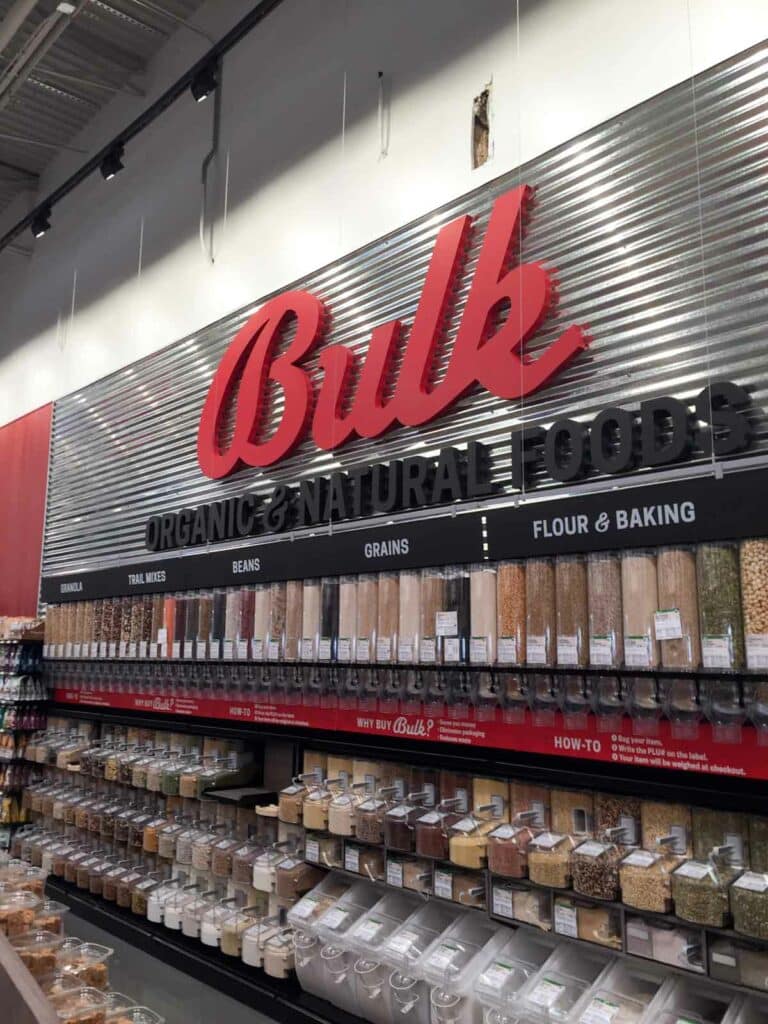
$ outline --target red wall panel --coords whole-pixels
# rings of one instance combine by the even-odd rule
[[[44,522],[52,406],[48,404],[0,428],[0,615],[35,615],[37,607]]]

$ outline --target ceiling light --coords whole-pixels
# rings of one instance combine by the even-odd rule
[[[45,207],[34,215],[30,225],[32,233],[35,238],[40,238],[51,228],[50,222],[51,212],[51,207]]]
[[[104,179],[108,181],[115,177],[124,167],[122,160],[124,153],[124,145],[117,143],[104,158],[100,165],[100,170]]]
[[[60,13],[67,15],[73,15],[76,9],[76,4],[69,2],[61,2],[57,4],[56,10]]]
[[[210,63],[195,75],[190,87],[192,95],[196,102],[202,102],[211,93],[215,90],[218,84],[217,68],[215,64]]]

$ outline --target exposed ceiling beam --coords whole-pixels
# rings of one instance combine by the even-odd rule
[[[206,39],[209,43],[214,43],[215,39],[205,31],[195,26],[183,17],[158,5],[150,0],[129,0],[136,6],[140,7],[153,13],[159,17],[169,20],[201,37]]]
[[[40,23],[13,58],[0,77],[0,109],[5,108],[25,82],[30,73],[43,58],[66,29],[84,8],[89,0],[79,0],[76,9],[70,14],[61,13],[58,8]]]
[[[0,169],[10,172],[31,182],[37,182],[40,176],[36,173],[27,169],[6,161],[0,159]]]
[[[13,39],[30,13],[35,9],[38,0],[17,0],[0,23],[0,53],[2,53]]]
[[[148,22],[130,15],[123,11],[116,8],[103,0],[91,0],[88,14],[91,18],[95,17],[94,11],[99,10],[103,11],[108,15],[134,28],[147,32],[158,35],[166,39],[169,38],[170,33]]]
[[[35,72],[37,76],[52,78],[92,87],[114,94],[124,92],[137,97],[142,97],[146,95],[145,91],[131,83],[126,83],[120,86],[89,77],[62,72],[38,65]]]
[[[70,146],[59,142],[54,143],[5,132],[0,132],[0,140],[4,140],[22,144],[35,146],[57,151],[66,151],[79,154],[86,154],[87,150]]]

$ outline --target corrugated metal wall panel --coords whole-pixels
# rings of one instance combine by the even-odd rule
[[[436,235],[441,226],[464,212],[476,218],[471,249],[444,347],[437,360],[436,381],[443,373],[492,204],[499,195],[523,181],[536,187],[536,203],[522,247],[522,259],[557,268],[560,305],[529,350],[533,355],[572,323],[589,324],[593,344],[539,394],[520,402],[502,401],[480,390],[466,397],[447,414],[420,430],[399,428],[374,441],[356,441],[333,453],[318,452],[309,440],[270,472],[244,470],[219,483],[202,476],[196,461],[197,422],[210,380],[229,341],[261,301],[56,403],[43,573],[88,569],[146,556],[143,546],[144,523],[150,515],[250,491],[266,494],[275,484],[401,455],[409,449],[424,455],[474,437],[491,446],[497,478],[509,473],[509,431],[524,423],[546,425],[564,414],[586,419],[608,405],[634,406],[645,397],[666,394],[692,398],[712,379],[731,379],[750,387],[757,407],[768,402],[768,349],[762,337],[768,316],[768,236],[763,219],[768,189],[768,45],[761,45],[667,92],[293,285],[321,296],[333,313],[326,344],[341,343],[364,353],[373,325],[397,317],[410,326]],[[754,452],[768,454],[768,425],[759,417]],[[282,408],[277,396],[271,412],[275,423]],[[317,352],[306,366],[317,366]]]

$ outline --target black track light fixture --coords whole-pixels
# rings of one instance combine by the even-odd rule
[[[115,177],[124,167],[122,160],[124,153],[124,148],[122,143],[117,143],[104,158],[100,165],[100,171],[104,179],[108,181]]]
[[[51,226],[50,222],[51,212],[50,206],[46,206],[35,214],[30,225],[32,233],[35,238],[40,238],[49,230]]]
[[[196,74],[191,83],[190,88],[191,93],[196,102],[201,102],[207,98],[217,88],[218,82],[218,66],[216,62],[211,62],[204,67]]]

